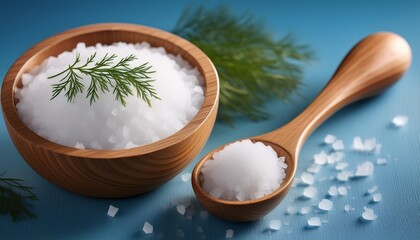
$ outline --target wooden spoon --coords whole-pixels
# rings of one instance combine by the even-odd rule
[[[375,95],[388,87],[397,81],[409,67],[411,60],[411,50],[407,42],[400,36],[393,33],[382,32],[370,35],[358,43],[347,55],[340,65],[331,79],[314,101],[299,115],[283,127],[268,133],[250,138],[254,142],[259,141],[271,146],[280,156],[286,156],[286,162],[288,166],[286,170],[286,177],[280,187],[270,194],[256,200],[236,201],[228,201],[212,197],[202,189],[200,181],[201,168],[206,161],[212,158],[213,153],[222,150],[224,146],[219,147],[209,153],[198,162],[192,173],[192,186],[198,200],[203,207],[213,214],[224,219],[240,222],[251,221],[261,218],[275,208],[286,195],[292,184],[296,171],[299,153],[305,141],[314,130],[331,115],[343,107],[358,100]]]

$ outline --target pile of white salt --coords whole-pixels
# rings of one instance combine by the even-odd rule
[[[285,170],[288,166],[285,162],[285,157],[281,156],[279,157],[272,147],[266,145],[261,142],[253,142],[250,140],[244,140],[230,144],[220,151],[213,154],[213,159],[206,162],[201,170],[201,180],[203,189],[208,193],[214,197],[221,199],[236,201],[242,201],[260,198],[270,193],[279,188],[286,175]]]
[[[163,47],[156,48],[145,42],[134,44],[119,43],[107,46],[99,44],[87,47],[81,42],[70,52],[64,52],[56,57],[50,57],[41,64],[22,76],[23,87],[16,90],[16,96],[18,100],[17,109],[19,115],[25,124],[39,135],[54,142],[71,147],[97,149],[120,149],[131,148],[155,142],[169,136],[183,128],[198,112],[204,99],[203,80],[198,70],[180,57],[168,54]],[[77,94],[73,102],[69,103],[63,92],[51,101],[52,91],[52,85],[58,83],[62,76],[50,79],[48,77],[63,71],[76,60],[76,52],[80,54],[80,65],[84,64],[87,58],[96,52],[95,60],[100,60],[106,55],[117,54],[114,65],[123,58],[133,54],[138,58],[130,63],[130,67],[136,67],[148,62],[154,72],[150,77],[154,80],[152,84],[161,100],[152,98],[152,107],[148,106],[143,100],[134,95],[126,98],[126,107],[116,100],[112,92],[100,93],[97,101],[91,105],[86,97],[86,92],[90,82],[90,76],[79,74],[84,78],[80,80],[85,86],[84,92]],[[131,86],[134,93],[135,89]]]

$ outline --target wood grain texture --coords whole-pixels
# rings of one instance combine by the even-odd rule
[[[226,201],[212,197],[201,189],[200,180],[201,168],[206,161],[212,158],[213,153],[221,150],[224,146],[219,147],[204,157],[194,169],[192,179],[193,189],[201,205],[215,215],[228,220],[240,222],[257,220],[273,210],[282,200],[292,185],[298,162],[299,153],[305,141],[314,130],[336,111],[351,103],[364,98],[372,96],[382,91],[397,81],[409,67],[411,62],[411,48],[405,40],[397,34],[383,32],[370,35],[354,46],[341,63],[332,78],[316,98],[300,115],[284,126],[272,132],[249,138],[254,141],[261,141],[268,145],[272,146],[279,156],[286,156],[287,169],[285,178],[279,189],[270,194],[258,199],[249,201]]]
[[[159,186],[174,177],[192,161],[201,150],[208,138],[215,122],[218,106],[218,94],[219,86],[217,72],[208,57],[199,49],[189,42],[175,35],[159,30],[138,25],[115,23],[98,24],[77,28],[58,34],[39,43],[24,53],[10,68],[3,82],[1,99],[3,114],[8,131],[17,149],[30,166],[51,182],[67,190],[88,196],[114,198],[132,196],[147,192]],[[97,43],[110,44],[119,41],[133,43],[147,41],[154,47],[163,46],[170,54],[179,54],[193,66],[197,67],[204,78],[205,86],[205,98],[202,106],[197,115],[186,126],[176,133],[157,142],[131,149],[121,150],[99,150],[77,149],[57,144],[39,136],[24,125],[17,114],[15,106],[17,101],[14,96],[14,88],[21,87],[21,76],[50,56],[56,56],[62,52],[73,50],[78,42],[84,42],[89,46]]]

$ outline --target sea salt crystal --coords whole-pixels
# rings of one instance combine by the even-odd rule
[[[148,222],[146,221],[144,224],[143,228],[143,232],[147,234],[149,234],[153,233],[153,225],[152,225]]]
[[[229,230],[226,230],[225,238],[228,239],[232,238],[234,234],[234,231],[231,229],[227,229]]]
[[[318,173],[320,171],[321,167],[321,166],[317,164],[313,164],[305,170],[308,172],[314,174],[314,173]]]
[[[176,208],[179,214],[184,215],[186,210],[186,209],[185,205],[180,204],[179,206],[178,204]]]
[[[362,141],[361,137],[358,136],[353,139],[352,149],[358,151],[364,151],[364,145]]]
[[[374,151],[376,147],[377,143],[376,138],[369,138],[371,139],[366,139],[364,145],[364,150],[368,152]]]
[[[269,229],[274,231],[278,231],[281,227],[281,221],[276,219],[277,220],[271,220],[269,224]]]
[[[374,211],[373,209],[366,207],[364,207],[364,212],[362,214],[362,218],[367,221],[372,221],[376,219],[377,217],[377,216]]]
[[[342,186],[338,187],[338,193],[342,196],[348,195],[347,194],[347,188]]]
[[[351,210],[351,206],[347,204],[344,206],[344,210],[347,212],[350,212]]]
[[[351,176],[352,178],[353,174],[351,172],[343,170],[344,171],[340,171],[342,172],[338,173],[336,177],[337,177],[337,180],[344,182],[348,181]]]
[[[372,175],[374,169],[374,165],[370,162],[369,161],[365,161],[365,162],[357,166],[357,169],[355,175],[357,177],[364,177]]]
[[[387,159],[381,158],[377,158],[376,163],[378,165],[386,165],[387,163]]]
[[[302,182],[308,185],[312,185],[314,182],[314,176],[312,174],[305,172],[303,172],[301,176],[301,178]]]
[[[325,151],[321,151],[320,153],[314,155],[314,163],[319,165],[323,165],[327,163],[327,160],[328,156],[326,152]]]
[[[334,163],[342,160],[344,156],[344,154],[345,153],[337,151],[339,152],[333,152],[327,156],[327,160],[328,164],[334,164]]]
[[[337,186],[333,185],[335,186],[330,186],[329,191],[328,189],[328,194],[333,197],[333,196],[337,196],[338,194],[338,190]]]
[[[392,124],[393,123],[395,127],[401,127],[405,125],[408,121],[408,117],[403,115],[399,115],[395,116],[392,120]]]
[[[305,215],[309,213],[311,209],[310,207],[302,207],[300,211],[301,216],[302,215]]]
[[[375,193],[373,192],[377,191],[378,187],[379,186],[375,185],[373,186],[367,190],[367,193],[370,194]]]
[[[307,222],[309,227],[320,227],[322,225],[321,221],[319,217],[312,217],[308,219]]]
[[[285,158],[277,155],[271,146],[268,146],[261,142],[253,142],[248,139],[230,144],[220,151],[213,154],[213,160],[208,160],[201,170],[201,174],[202,186],[204,190],[214,197],[226,200],[237,201],[242,201],[260,198],[270,193],[279,188],[286,175],[284,167]]]
[[[75,148],[81,149],[85,149],[85,147],[83,143],[77,142],[75,146]]]
[[[382,199],[382,194],[380,193],[375,193],[374,195],[373,193],[372,200],[372,201],[376,203],[381,201]]]
[[[109,205],[109,209],[108,210],[107,215],[111,217],[115,217],[115,216],[117,213],[119,209],[120,208],[115,207],[111,205]]]
[[[362,137],[355,137],[353,140],[353,142],[352,149],[356,151],[363,152],[367,152],[367,153],[375,151],[375,152],[379,153],[380,151],[381,145],[377,143],[377,142],[376,138],[373,138],[365,139],[364,144],[363,142],[361,138]]]
[[[332,148],[336,151],[343,150],[344,148],[344,146],[343,141],[338,139],[337,141],[336,139],[332,145]]]
[[[288,206],[286,210],[286,212],[287,214],[292,215],[296,214],[297,210],[297,208],[293,206]]]
[[[183,182],[186,182],[190,180],[191,178],[191,173],[185,173],[181,175],[181,178]]]
[[[305,188],[303,192],[303,196],[310,199],[314,198],[316,196],[317,190],[315,187],[311,186],[310,186],[306,188]]]
[[[318,204],[318,208],[321,210],[326,211],[330,211],[333,207],[333,202],[327,199],[322,199]]]
[[[326,135],[324,139],[324,143],[328,144],[332,144],[336,139],[337,138],[333,135],[329,134],[327,135]]]
[[[338,162],[335,167],[335,169],[340,171],[343,170],[348,167],[349,164],[344,162]]]

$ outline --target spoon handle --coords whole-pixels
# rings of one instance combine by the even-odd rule
[[[335,112],[347,105],[358,100],[375,95],[388,87],[397,81],[409,67],[411,60],[411,52],[410,47],[406,41],[398,34],[381,32],[370,35],[362,40],[349,52],[340,65],[331,79],[314,101],[299,115],[293,120],[283,127],[262,136],[261,137],[279,144],[289,151],[297,159],[300,150],[307,137],[322,123]]]

